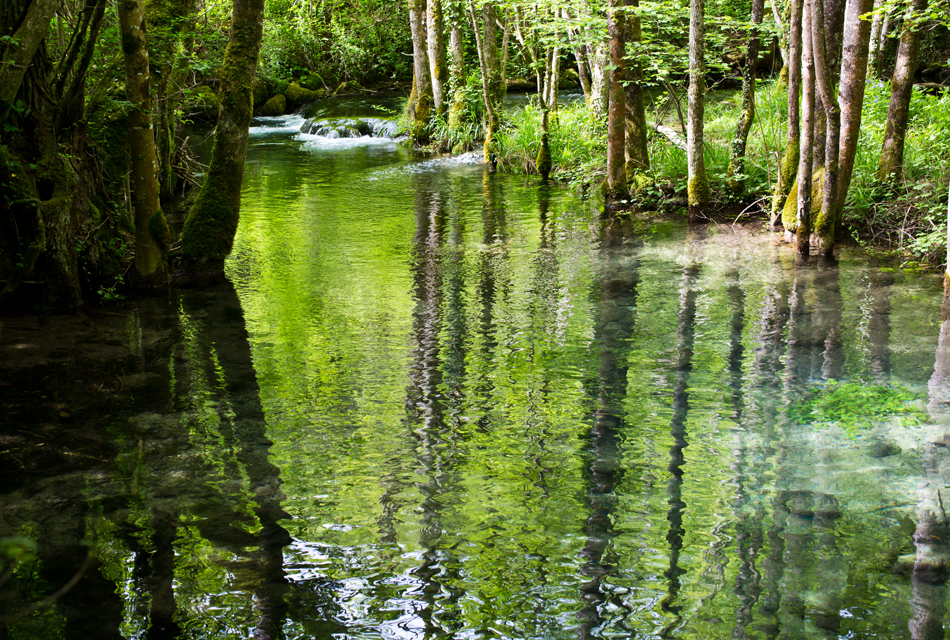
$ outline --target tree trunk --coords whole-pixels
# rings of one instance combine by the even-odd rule
[[[433,93],[427,45],[427,37],[425,24],[426,0],[409,0],[409,14],[413,51],[415,87],[414,99],[410,100],[408,107],[411,126],[410,137],[415,144],[423,144],[428,141],[428,125],[431,114],[433,102]]]
[[[812,37],[812,22],[813,18],[811,2],[804,0],[802,32],[802,119],[797,187],[797,216],[796,233],[798,253],[803,256],[808,256],[810,248],[812,197],[812,177],[814,149],[815,114],[816,109],[815,98],[815,76]]]
[[[755,70],[760,41],[759,28],[763,20],[764,6],[764,0],[753,0],[751,12],[751,26],[747,48],[745,65],[743,71],[742,100],[742,108],[734,137],[732,142],[730,160],[727,170],[726,176],[728,188],[735,194],[740,194],[744,192],[745,173],[745,159],[748,136],[755,117],[755,103],[754,98],[756,74]]]
[[[575,56],[577,62],[578,68],[579,81],[586,101],[590,104],[592,93],[592,89],[590,73],[590,67],[585,44],[579,44],[576,49]]]
[[[470,12],[475,33],[482,76],[483,95],[485,110],[484,144],[483,149],[485,161],[494,164],[496,160],[496,137],[500,122],[500,110],[505,91],[500,72],[497,30],[497,20],[494,2],[486,2],[482,5],[481,18],[481,34],[474,3],[470,4]]]
[[[175,175],[172,160],[176,150],[176,113],[180,100],[183,76],[182,72],[187,65],[179,57],[178,50],[184,35],[192,30],[191,22],[195,7],[194,0],[145,0],[143,4],[150,42],[149,56],[151,67],[155,72],[155,102],[158,124],[156,132],[157,153],[161,194],[162,199],[168,202],[172,199],[175,188]]]
[[[914,75],[916,71],[920,37],[919,27],[914,24],[914,18],[927,10],[927,0],[910,0],[899,45],[892,83],[889,109],[884,141],[877,173],[878,180],[893,189],[903,179],[903,156],[905,139],[909,116],[909,107],[912,94]]]
[[[128,118],[131,157],[130,163],[135,225],[135,267],[141,284],[151,285],[160,284],[166,279],[166,257],[170,242],[170,233],[161,209],[159,194],[158,166],[155,141],[152,128],[149,62],[144,13],[141,0],[119,0],[117,10],[122,38],[126,81],[126,98],[132,105]]]
[[[248,132],[253,106],[252,88],[257,68],[261,40],[264,8],[264,0],[234,0],[231,31],[219,77],[221,102],[209,170],[195,203],[185,223],[182,235],[182,249],[191,269],[197,269],[199,264],[204,264],[213,271],[219,272],[223,267],[224,258],[230,253],[238,226],[244,166],[248,141]]]
[[[800,99],[802,64],[802,21],[804,0],[791,0],[789,39],[788,106],[787,143],[780,167],[775,196],[773,200],[772,225],[779,216],[782,208],[793,186],[799,161],[800,147]],[[797,218],[790,217],[782,221],[787,230],[794,230],[797,226]]]
[[[626,176],[628,181],[638,174],[648,172],[650,168],[647,140],[647,130],[642,83],[642,70],[637,57],[642,38],[641,29],[641,20],[639,14],[639,0],[626,0],[625,4],[633,9],[625,17],[625,43],[633,43],[635,48],[633,59],[628,61],[626,67],[625,104],[626,108],[625,141]]]
[[[839,86],[839,100],[841,108],[841,121],[838,187],[834,206],[835,222],[840,223],[848,192],[855,163],[869,62],[869,44],[873,25],[869,25],[867,20],[862,20],[861,16],[872,10],[872,0],[849,0],[845,22],[841,80]]]
[[[595,45],[588,45],[588,57],[591,74],[591,91],[587,101],[594,113],[602,115],[607,113],[609,98],[610,77],[607,68],[609,57],[609,47],[607,42],[600,42]]]
[[[623,0],[610,0],[608,20],[610,67],[610,79],[608,117],[607,158],[607,194],[608,205],[614,200],[625,198],[627,194],[625,164],[625,124],[626,118],[625,91],[622,83],[625,78],[625,58]]]
[[[880,10],[883,4],[883,0],[874,0],[873,9],[876,12],[873,17],[871,25],[869,49],[868,66],[872,73],[877,74],[877,62],[880,56],[881,51],[882,29],[884,21],[884,12]]]
[[[825,114],[826,131],[825,136],[825,159],[821,209],[813,225],[814,230],[819,239],[821,254],[827,258],[833,258],[836,228],[834,208],[837,196],[839,140],[840,136],[840,109],[835,89],[836,75],[832,71],[835,67],[833,60],[837,56],[829,49],[827,40],[832,40],[834,33],[827,31],[826,25],[824,0],[809,0],[813,3],[812,40],[816,83],[820,91],[821,99]]]
[[[430,68],[432,92],[435,110],[438,115],[443,115],[446,109],[445,98],[445,87],[448,81],[449,74],[446,62],[446,52],[444,32],[444,23],[442,11],[441,0],[428,0],[427,5],[426,36],[427,34],[428,60]]]
[[[0,125],[6,120],[10,107],[14,104],[24,76],[33,58],[43,41],[52,18],[61,4],[61,0],[34,0],[29,7],[23,20],[6,45],[0,65]]]
[[[465,107],[464,89],[466,85],[465,66],[465,48],[464,37],[461,26],[464,19],[464,10],[460,1],[456,0],[451,4],[450,31],[450,48],[451,56],[449,80],[451,89],[453,93],[451,105],[449,109],[448,122],[450,128],[455,129],[460,126]]]
[[[705,71],[704,54],[704,0],[690,0],[689,61],[689,75],[687,129],[688,196],[689,214],[691,218],[705,213],[710,196],[710,189],[706,172],[703,153],[703,124],[705,87],[704,78]]]

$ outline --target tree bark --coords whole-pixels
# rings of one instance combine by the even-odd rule
[[[461,28],[464,18],[464,10],[460,0],[455,0],[450,5],[451,12],[450,17],[450,41],[449,46],[451,54],[449,72],[449,81],[452,93],[452,102],[449,108],[448,123],[450,128],[454,129],[461,125],[462,118],[465,108],[464,90],[466,85],[465,66],[465,49],[464,36]]]
[[[802,32],[802,121],[800,141],[799,163],[797,181],[797,216],[796,233],[798,253],[803,256],[808,256],[810,248],[812,198],[812,177],[814,146],[815,112],[815,84],[812,37],[812,19],[811,3],[806,0],[804,4]]]
[[[441,0],[428,0],[427,5],[426,36],[427,34],[428,60],[430,68],[433,100],[436,114],[441,115],[446,111],[445,96],[445,87],[448,81],[449,74],[446,61],[446,52],[444,32],[444,24]]]
[[[135,228],[135,267],[141,284],[161,284],[166,278],[166,257],[170,242],[170,233],[161,209],[159,193],[158,165],[151,116],[151,98],[148,47],[146,37],[144,13],[141,0],[121,0],[116,4],[123,44],[126,82],[126,98],[132,105],[128,118],[131,157],[130,162]]]
[[[835,54],[828,48],[826,40],[833,40],[836,34],[827,31],[824,0],[811,0],[813,9],[812,32],[813,55],[816,82],[818,86],[825,115],[825,158],[821,210],[813,224],[814,230],[820,241],[820,253],[827,258],[833,258],[836,228],[834,207],[837,198],[839,141],[840,137],[840,108],[834,86],[837,74],[833,73]]]
[[[877,175],[879,181],[892,188],[896,187],[903,177],[903,158],[905,139],[909,116],[909,107],[912,95],[914,75],[916,71],[920,39],[920,30],[913,20],[927,9],[927,0],[910,0],[899,45],[893,78],[891,84],[891,96],[885,134]]]
[[[206,179],[185,223],[182,235],[182,251],[191,269],[197,270],[201,264],[217,272],[223,269],[224,258],[230,253],[239,220],[241,191],[248,140],[248,131],[253,108],[252,88],[258,62],[263,22],[264,0],[234,0],[231,31],[219,77],[221,102],[209,170]]]
[[[625,20],[625,43],[633,43],[635,50],[632,55],[628,47],[627,54],[625,96],[626,117],[625,130],[625,142],[626,176],[628,181],[638,173],[649,171],[650,166],[647,142],[647,127],[643,95],[642,78],[642,70],[637,56],[639,52],[638,48],[642,40],[641,21],[639,14],[639,0],[626,0],[625,5],[633,9],[627,13]]]
[[[841,79],[839,86],[839,101],[841,108],[841,121],[838,187],[834,206],[835,224],[840,223],[848,192],[855,163],[867,75],[869,68],[869,48],[872,26],[860,17],[872,9],[872,0],[849,0],[845,22]]]
[[[602,115],[607,113],[609,98],[610,78],[607,68],[609,57],[609,43],[605,41],[588,45],[588,58],[591,75],[591,90],[588,100],[588,104],[595,113]]]
[[[751,26],[747,48],[745,65],[743,71],[742,100],[742,106],[735,134],[732,142],[730,160],[727,170],[726,176],[728,188],[735,194],[741,194],[744,190],[745,174],[745,159],[748,136],[755,117],[755,100],[754,96],[756,75],[755,69],[760,44],[759,29],[763,19],[764,7],[764,0],[753,0],[751,11]]]
[[[705,87],[704,78],[705,71],[704,54],[704,0],[690,0],[689,61],[689,79],[687,125],[687,147],[688,179],[687,192],[690,218],[704,214],[710,197],[710,189],[706,172],[703,153],[703,124]]]
[[[883,4],[883,0],[874,0],[873,9],[875,13],[872,20],[870,34],[868,66],[872,73],[877,74],[877,62],[880,56],[882,33],[882,29],[884,21],[884,12],[880,10]]]
[[[426,12],[426,0],[409,0],[409,14],[413,51],[415,87],[413,99],[410,99],[408,106],[411,128],[410,135],[413,142],[417,144],[423,144],[428,141],[428,134],[427,129],[432,110],[433,100],[430,65],[428,55],[426,27],[424,23]]]
[[[623,0],[610,0],[608,23],[610,66],[610,82],[608,116],[607,159],[607,192],[608,206],[611,201],[627,197],[625,162],[625,132],[626,116],[625,91],[622,83],[625,77],[625,56],[624,29]]]
[[[475,33],[482,76],[483,95],[485,110],[485,136],[483,150],[485,161],[494,164],[496,160],[496,137],[500,122],[500,110],[505,91],[500,72],[496,17],[494,2],[486,2],[482,5],[481,18],[481,31],[479,27],[479,22],[474,3],[470,4],[470,12]]]
[[[794,183],[799,161],[800,147],[800,101],[802,66],[802,21],[804,0],[791,0],[789,36],[788,87],[788,112],[786,148],[781,162],[775,196],[773,201],[772,224],[777,219]],[[797,226],[797,218],[782,220],[786,229],[791,230]]]
[[[0,125],[5,121],[11,107],[14,103],[24,76],[34,56],[45,38],[50,23],[62,0],[35,0],[30,3],[23,21],[11,36],[11,40],[5,47],[0,65]]]

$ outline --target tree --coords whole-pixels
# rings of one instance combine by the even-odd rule
[[[221,102],[209,170],[198,196],[186,220],[182,233],[182,252],[193,270],[202,264],[214,271],[222,271],[224,258],[230,253],[238,226],[244,165],[253,106],[252,88],[256,72],[261,42],[264,0],[234,0],[230,37],[220,72],[220,88]]]
[[[687,152],[688,174],[687,192],[689,211],[691,217],[704,213],[710,199],[710,189],[703,156],[703,122],[705,89],[704,76],[705,72],[704,49],[705,34],[704,15],[704,0],[690,0],[689,59],[689,77],[687,123]]]
[[[788,81],[787,85],[788,97],[787,142],[780,166],[773,200],[772,223],[777,219],[794,183],[799,161],[800,145],[800,102],[802,63],[802,21],[804,0],[791,0],[790,13],[788,71]],[[793,224],[795,220],[783,220],[787,228]]]
[[[744,167],[747,141],[755,116],[755,103],[754,99],[756,75],[755,71],[759,47],[759,27],[762,23],[764,10],[764,0],[753,0],[750,31],[746,54],[745,64],[743,68],[742,107],[730,151],[730,160],[726,175],[728,188],[735,193],[741,193],[744,189]]]
[[[813,0],[804,0],[802,30],[802,116],[797,184],[797,222],[796,229],[797,247],[800,255],[808,256],[810,249],[812,198],[812,189],[815,131],[815,114],[816,108],[815,73],[812,42]]]
[[[441,0],[427,0],[426,31],[428,54],[428,60],[430,68],[433,100],[435,111],[439,116],[446,111],[445,91],[449,73],[446,61],[446,52],[444,32],[444,24]]]
[[[428,53],[428,41],[425,24],[426,6],[426,0],[409,0],[409,16],[412,38],[414,68],[413,81],[413,91],[408,104],[408,110],[411,127],[410,135],[413,141],[418,144],[426,143],[428,136],[427,130],[432,110],[433,100],[432,79]]]
[[[492,0],[484,0],[481,5],[481,11],[477,12],[474,0],[468,7],[475,35],[481,72],[483,96],[485,111],[484,142],[483,151],[486,162],[496,162],[496,137],[501,121],[501,105],[505,92],[505,85],[503,81],[499,55],[497,24],[498,19],[495,4]]]
[[[161,284],[166,278],[166,257],[170,242],[170,233],[161,209],[159,193],[158,164],[152,125],[149,62],[144,13],[141,0],[120,0],[116,6],[122,35],[126,82],[126,99],[133,105],[128,115],[128,123],[131,157],[130,165],[134,207],[135,235],[135,264],[138,278],[142,284]]]
[[[639,48],[642,42],[641,23],[639,12],[639,0],[626,0],[625,4],[628,8],[625,20],[625,34],[624,39],[627,50],[625,89],[625,102],[626,114],[625,137],[626,177],[629,182],[638,174],[648,172],[651,167],[647,147],[647,128],[644,105],[642,79],[643,75]]]
[[[625,78],[624,16],[622,12],[623,0],[610,0],[608,19],[610,70],[607,152],[607,177],[606,184],[608,201],[623,198],[627,195],[627,180],[625,168],[625,138],[626,116],[625,91],[622,83]]]
[[[891,188],[895,188],[903,176],[903,156],[905,139],[909,117],[909,109],[913,88],[914,75],[916,71],[920,40],[919,17],[927,10],[927,0],[909,0],[902,33],[899,44],[893,77],[891,83],[891,94],[885,135],[877,171],[877,179]]]

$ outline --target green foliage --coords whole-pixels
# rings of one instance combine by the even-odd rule
[[[804,398],[789,407],[789,417],[794,421],[801,424],[829,423],[838,425],[853,437],[887,417],[898,416],[911,420],[926,419],[925,415],[911,404],[919,398],[907,390],[895,386],[871,385],[860,382],[840,382],[833,379],[824,384],[815,386],[808,390]]]

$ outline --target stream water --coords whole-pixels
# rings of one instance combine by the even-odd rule
[[[949,467],[950,336],[941,337],[940,278],[879,265],[858,250],[845,249],[838,265],[800,261],[758,226],[691,225],[639,216],[603,218],[597,203],[529,178],[491,174],[475,155],[420,159],[392,140],[386,102],[353,99],[326,104],[308,115],[255,120],[248,155],[241,223],[224,286],[123,303],[81,317],[0,317],[0,557],[0,638],[583,638],[944,638],[946,591],[937,559],[949,552],[940,525]]]

